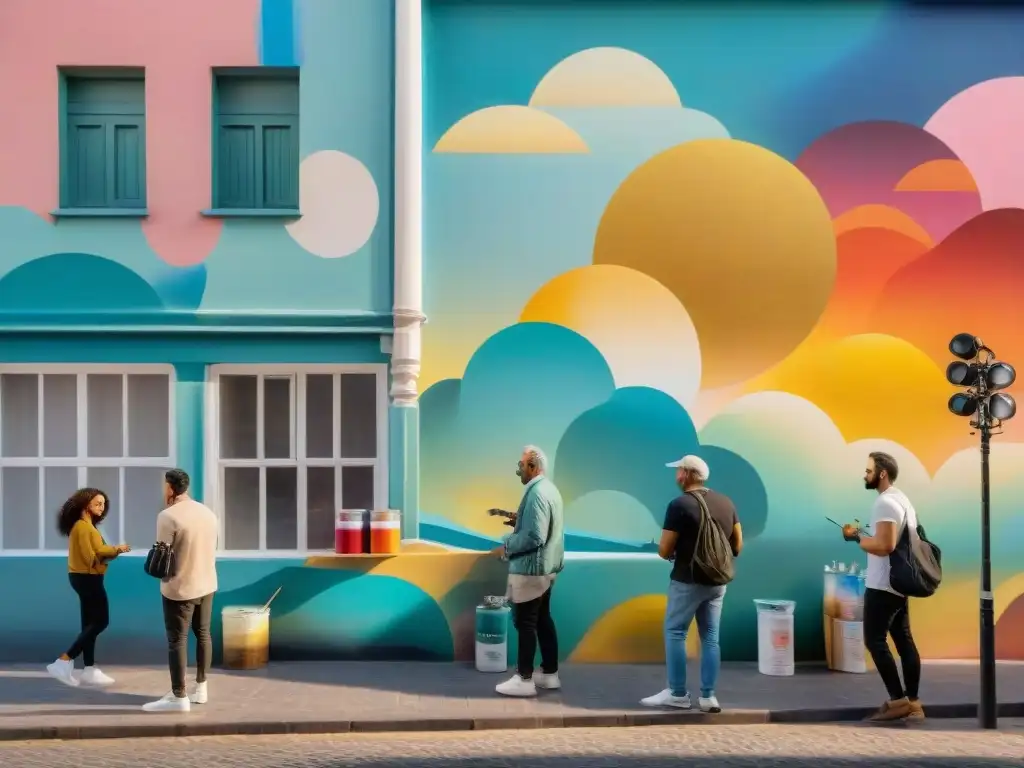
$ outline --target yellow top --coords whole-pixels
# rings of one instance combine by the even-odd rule
[[[118,551],[113,547],[106,544],[96,527],[89,521],[82,519],[75,523],[69,537],[68,569],[70,573],[87,574],[105,574],[108,562],[118,556]]]

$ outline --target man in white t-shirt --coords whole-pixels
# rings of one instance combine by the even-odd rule
[[[846,540],[857,541],[868,556],[864,605],[863,631],[865,644],[888,691],[888,698],[876,713],[868,718],[874,722],[887,722],[897,720],[920,721],[924,719],[924,711],[918,696],[921,673],[921,662],[911,631],[907,598],[891,588],[889,558],[907,525],[918,527],[917,515],[908,497],[893,485],[899,472],[896,460],[888,453],[872,452],[868,458],[864,477],[865,487],[879,493],[872,507],[871,526],[873,535],[867,535],[851,525],[843,526]],[[903,671],[903,682],[886,638],[890,633],[900,658]]]

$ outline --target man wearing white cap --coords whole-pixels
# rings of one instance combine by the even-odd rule
[[[698,704],[702,712],[716,713],[722,711],[714,692],[720,667],[719,627],[726,586],[733,576],[733,560],[742,550],[742,533],[735,506],[729,497],[704,487],[710,473],[707,463],[697,456],[688,455],[665,466],[676,469],[676,480],[683,493],[668,505],[658,555],[673,562],[665,618],[666,661],[668,688],[641,701],[644,706],[690,709],[692,705],[687,686],[686,640],[690,625],[696,617],[701,643],[701,689]]]

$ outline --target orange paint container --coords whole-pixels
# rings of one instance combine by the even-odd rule
[[[401,546],[401,513],[397,510],[375,510],[371,513],[370,526],[370,551],[374,554],[398,554]]]

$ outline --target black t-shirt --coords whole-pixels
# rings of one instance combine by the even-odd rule
[[[699,567],[692,563],[701,517],[701,511],[698,502],[687,492],[670,502],[667,508],[663,529],[677,533],[678,537],[671,578],[679,582],[709,585],[712,583]],[[731,541],[732,531],[738,520],[735,506],[729,497],[709,489],[703,489],[697,492],[703,493],[710,515],[726,534],[726,538]]]

